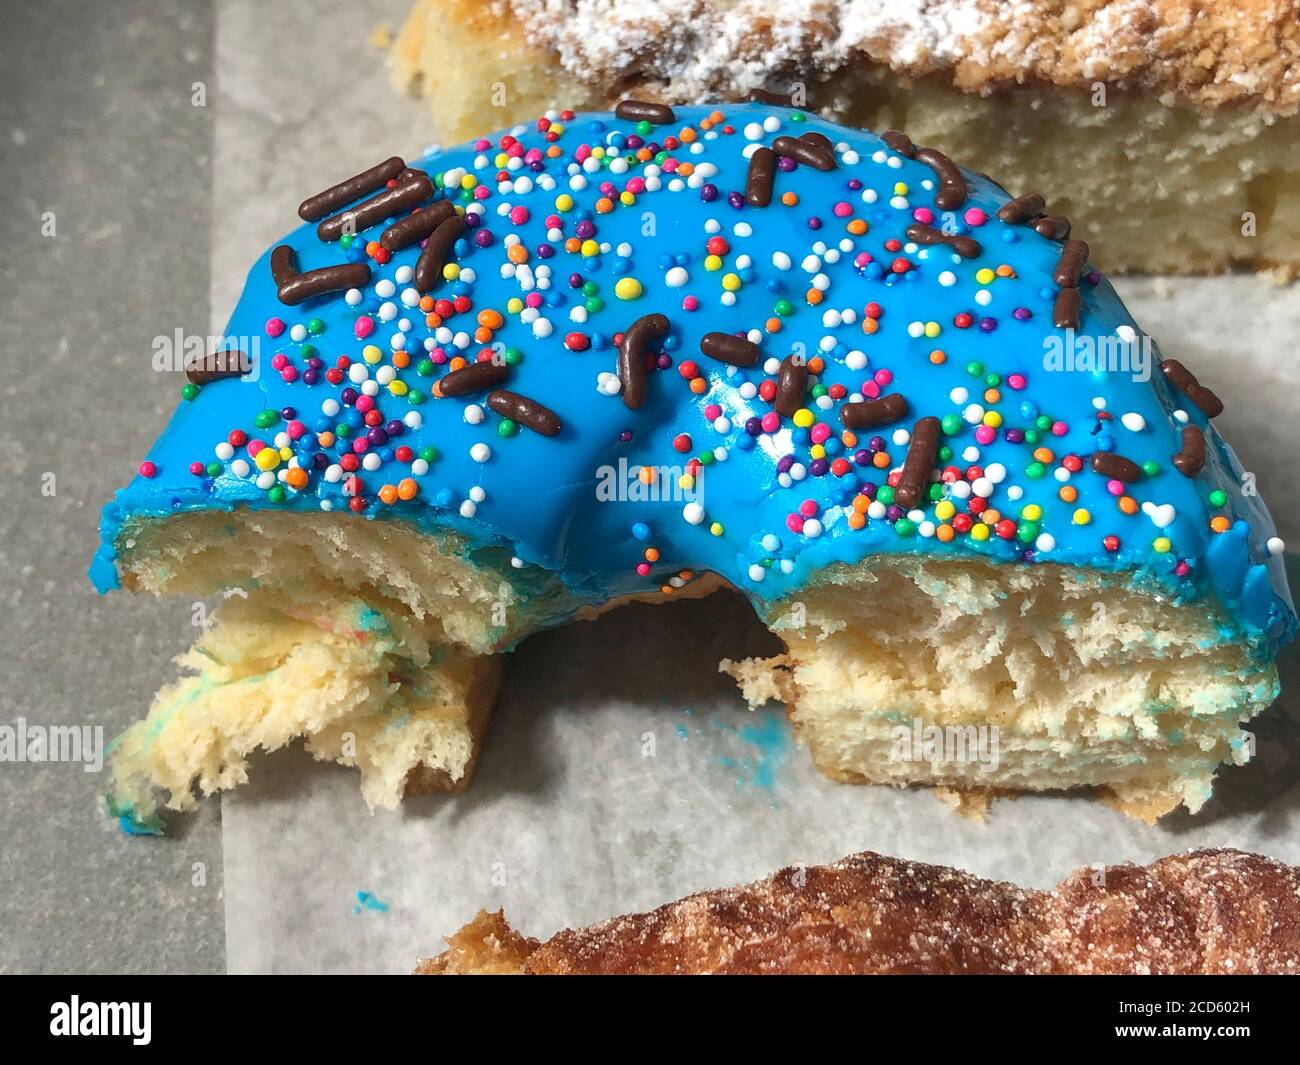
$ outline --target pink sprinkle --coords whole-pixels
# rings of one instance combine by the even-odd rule
[[[1054,436],[1064,436],[1068,431],[1068,427],[1067,423],[1060,421],[1055,421],[1051,427],[1051,431]]]
[[[806,518],[810,518],[815,517],[818,512],[818,504],[813,500],[809,499],[803,501],[798,508],[799,514]]]
[[[485,185],[480,185],[475,187],[473,194],[476,200],[484,200],[490,197],[492,191]]]
[[[360,316],[354,324],[354,335],[359,339],[364,339],[370,336],[374,332],[375,324],[373,320],[367,316]]]
[[[794,533],[802,533],[803,521],[798,514],[789,514],[786,520],[787,527]]]
[[[986,213],[981,209],[977,207],[970,207],[964,214],[964,220],[968,225],[975,226],[980,226],[986,223],[987,219]]]
[[[265,330],[268,336],[274,339],[282,335],[286,327],[284,321],[276,316],[268,319],[265,325]]]
[[[810,433],[810,438],[814,444],[822,444],[831,436],[831,427],[825,423],[819,422],[812,426]]]
[[[873,381],[865,381],[860,388],[861,393],[866,397],[870,399],[877,399],[880,395],[880,386]]]
[[[996,437],[996,430],[989,426],[981,424],[976,430],[975,434],[977,442],[983,445],[988,445],[993,443]]]
[[[374,407],[374,397],[363,393],[356,398],[355,405],[357,411],[363,414]]]
[[[1026,387],[1027,381],[1025,375],[1018,373],[1013,373],[1008,376],[1007,381],[1009,387],[1017,391],[1022,390]]]
[[[710,403],[704,407],[704,414],[707,419],[711,421],[715,420],[721,415],[722,411],[719,405]]]
[[[627,185],[627,191],[635,195],[638,195],[644,192],[646,187],[644,179],[639,177],[631,179]]]
[[[157,472],[156,464],[152,461],[146,460],[139,465],[138,471],[141,476],[147,478],[153,478]]]
[[[296,367],[289,365],[279,371],[283,381],[287,383],[292,383],[297,379],[298,371]]]
[[[1126,488],[1124,483],[1117,479],[1112,479],[1107,482],[1107,491],[1114,496],[1121,496],[1125,494]]]
[[[918,207],[913,210],[912,214],[915,221],[924,224],[928,224],[932,223],[935,217],[933,211],[925,207]]]
[[[306,430],[305,426],[301,421],[293,420],[288,423],[285,430],[291,439],[296,440],[300,438]]]
[[[366,452],[369,447],[369,442],[365,436],[358,436],[353,439],[351,445],[353,452],[359,454]]]
[[[1181,560],[1177,564],[1174,571],[1177,576],[1182,577],[1187,575],[1190,571],[1190,567],[1185,560]]]
[[[525,304],[530,308],[538,308],[542,306],[544,300],[540,292],[530,292],[525,298]]]
[[[853,209],[849,203],[842,201],[835,203],[833,211],[836,217],[845,217],[851,214]]]
[[[272,357],[271,363],[272,369],[281,370],[288,364],[287,356],[282,353],[278,353]]]
[[[699,301],[694,295],[688,295],[683,300],[682,304],[683,310],[690,312],[696,311],[699,306]]]
[[[267,446],[264,442],[258,439],[253,439],[248,442],[246,450],[250,457],[254,457],[263,449]]]
[[[487,151],[491,146],[491,142],[487,139],[480,139],[475,142],[475,151]]]
[[[761,427],[764,432],[769,433],[775,433],[780,427],[780,416],[775,412],[769,412],[761,418]]]
[[[643,577],[649,575],[651,571],[651,566],[646,562],[641,562],[636,567],[636,572]]]
[[[874,379],[877,384],[882,387],[888,386],[893,381],[892,372],[887,369],[882,368],[875,371],[874,375]]]
[[[526,207],[521,205],[513,207],[509,214],[510,221],[517,226],[525,224],[529,219],[530,213]]]

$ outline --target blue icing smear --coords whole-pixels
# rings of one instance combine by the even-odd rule
[[[381,900],[372,892],[359,889],[356,893],[356,902],[352,908],[353,914],[359,914],[364,910],[368,910],[383,913],[388,913],[390,909],[389,905]]]
[[[1265,655],[1293,635],[1296,623],[1272,522],[1260,499],[1241,490],[1241,465],[1201,412],[1150,363],[1144,380],[1072,355],[1084,342],[1129,357],[1145,339],[1105,278],[1085,270],[1080,325],[1068,360],[1052,316],[1061,243],[995,217],[1008,195],[986,178],[968,173],[969,197],[955,212],[937,210],[935,170],[889,149],[880,138],[779,107],[725,104],[725,124],[710,119],[714,107],[680,107],[672,124],[650,128],[599,113],[545,121],[412,161],[469,220],[428,303],[411,285],[418,245],[378,262],[366,252],[391,220],[364,229],[353,242],[323,242],[309,223],[286,236],[300,270],[368,261],[372,275],[364,290],[316,297],[294,308],[279,302],[267,252],[254,265],[225,335],[259,339],[256,380],[220,379],[181,404],[138,475],[105,507],[91,577],[101,592],[117,585],[116,552],[139,520],[210,509],[356,510],[357,520],[390,519],[508,553],[525,596],[536,574],[557,576],[571,594],[562,611],[717,573],[746,591],[758,607],[800,590],[824,567],[890,553],[1058,563],[1113,572],[1181,603],[1216,596],[1237,632]],[[452,360],[495,356],[511,368],[504,386],[553,410],[563,426],[554,437],[506,423],[478,395],[439,399],[432,391]],[[941,497],[907,513],[890,500],[889,473],[902,465],[914,421],[930,414],[944,420]],[[777,170],[771,204],[754,208],[743,199],[752,148],[812,130],[836,143],[837,168]],[[618,393],[616,337],[652,312],[668,317],[669,334],[653,342],[644,406],[630,410]],[[847,436],[837,415],[848,393],[904,396],[910,412],[896,424]],[[770,400],[779,360],[793,352],[815,359],[800,412],[778,417]],[[749,334],[762,351],[758,365],[739,369],[700,353],[706,332]],[[907,241],[907,225],[922,219],[982,246],[974,258]],[[1149,469],[1121,490],[1132,514],[1087,460],[1107,449]],[[1206,431],[1206,468],[1189,479],[1171,465],[1185,424]],[[248,443],[228,444],[232,430],[278,453],[274,468],[260,469]],[[370,390],[376,414],[369,425],[355,398]],[[326,379],[342,356],[351,361],[337,384]],[[685,495],[681,478],[693,475],[699,498]]]

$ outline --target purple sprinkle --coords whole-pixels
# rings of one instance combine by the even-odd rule
[[[786,172],[790,172],[796,169],[797,165],[796,161],[789,157],[785,156],[778,156],[777,165],[779,171]]]
[[[381,427],[373,427],[367,431],[366,437],[369,444],[375,447],[380,447],[388,442],[388,435]]]
[[[340,401],[345,405],[349,406],[353,405],[356,401],[358,394],[354,388],[349,387],[344,389],[340,395]]]
[[[555,250],[553,246],[547,243],[542,243],[537,248],[537,253],[539,257],[545,259],[553,257]]]
[[[886,517],[891,522],[895,522],[906,516],[906,510],[901,506],[897,504],[892,504],[888,507]]]
[[[1023,307],[1018,307],[1013,311],[1013,315],[1017,320],[1024,321],[1030,320],[1033,316],[1031,311],[1027,308]]]
[[[640,136],[636,134],[629,134],[626,138],[625,145],[628,149],[635,150],[641,147],[643,142]]]
[[[746,419],[744,425],[745,432],[752,436],[757,436],[761,434],[762,430],[761,418],[756,416]]]
[[[619,434],[620,441],[625,443],[629,442],[633,439],[633,435],[632,431],[628,429],[624,429]]]
[[[660,353],[656,359],[656,364],[659,369],[666,370],[672,366],[673,362],[672,358],[666,353]]]
[[[790,470],[794,463],[794,455],[786,455],[779,459],[776,465],[776,471],[779,473],[785,473]]]
[[[578,238],[583,239],[591,237],[595,234],[595,225],[589,220],[581,220],[577,225],[575,229],[575,233]]]
[[[313,465],[318,469],[325,469],[330,463],[329,456],[323,452],[317,451],[313,457]]]
[[[1005,438],[1009,443],[1016,444],[1021,444],[1024,440],[1024,431],[1016,428],[1010,428],[1005,431]]]
[[[744,199],[742,195],[739,191],[733,191],[728,194],[728,204],[734,209],[739,210],[744,207]]]
[[[862,483],[859,487],[859,493],[871,499],[875,498],[877,491],[877,485],[873,482],[868,481]]]
[[[394,419],[389,421],[385,427],[385,429],[389,437],[397,437],[402,435],[404,431],[404,424],[399,420]]]
[[[488,230],[484,229],[480,229],[475,235],[474,239],[477,246],[481,248],[489,247],[493,243],[494,239],[492,233]]]
[[[825,459],[814,459],[811,463],[809,469],[812,475],[818,477],[824,476],[829,470],[830,463]]]
[[[583,279],[581,274],[574,272],[569,275],[568,282],[570,287],[575,289],[580,288],[583,284]]]
[[[293,420],[296,416],[296,411],[294,407],[290,406],[283,407],[280,412],[282,418],[286,420]]]
[[[997,322],[996,318],[986,317],[980,319],[979,324],[980,330],[986,333],[990,333],[996,330],[997,326]]]
[[[883,437],[877,435],[871,437],[868,442],[868,448],[873,452],[877,452],[885,450],[886,446],[886,442]]]
[[[861,180],[856,178],[852,178],[847,183],[847,188],[851,191],[858,191],[864,186]]]
[[[861,466],[869,465],[871,458],[871,452],[866,449],[857,449],[854,454],[853,459],[855,463]]]
[[[820,218],[816,216],[811,216],[807,222],[808,228],[815,230],[819,230],[822,226],[822,222]]]
[[[701,187],[700,197],[703,202],[712,202],[718,197],[718,189],[713,184],[706,184]]]
[[[317,383],[319,379],[319,373],[317,369],[309,368],[303,372],[303,382],[307,385],[313,385]]]

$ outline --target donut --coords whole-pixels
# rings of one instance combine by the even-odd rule
[[[316,757],[358,766],[367,802],[392,807],[407,793],[465,787],[484,734],[505,653],[529,634],[635,600],[663,602],[736,588],[786,646],[780,657],[724,663],[752,704],[780,699],[818,768],[837,781],[930,785],[966,796],[1092,787],[1143,819],[1206,802],[1217,765],[1249,757],[1243,725],[1277,695],[1276,652],[1296,631],[1278,537],[1253,483],[1213,425],[1224,369],[1160,358],[1061,215],[1031,190],[1008,191],[901,133],[846,129],[776,102],[677,107],[626,99],[611,113],[560,112],[411,162],[395,156],[317,193],[305,187],[299,226],[256,260],[220,345],[185,362],[179,407],[132,477],[104,509],[91,576],[98,589],[225,597],[182,662],[184,673],[114,745],[111,808],[130,831],[159,831],[159,812],[245,780],[249,754],[302,740]]]

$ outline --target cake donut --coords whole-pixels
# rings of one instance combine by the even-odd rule
[[[416,975],[820,975],[875,974],[1280,975],[1300,972],[1300,870],[1263,855],[1220,849],[1167,856],[1146,866],[1097,864],[1076,870],[1050,892],[980,878],[962,870],[862,852],[827,865],[793,865],[755,883],[700,892],[643,913],[622,915],[581,929],[565,929],[544,942],[522,936],[508,924],[502,911],[483,912],[447,939],[448,951],[419,963]]]
[[[157,831],[159,806],[179,809],[246,778],[248,754],[302,740],[316,757],[358,766],[367,802],[392,807],[405,792],[457,789],[467,784],[500,676],[501,655],[530,633],[636,599],[662,601],[735,587],[787,647],[779,658],[724,663],[752,703],[780,699],[819,769],[837,780],[938,786],[966,794],[1096,787],[1141,818],[1205,803],[1217,765],[1250,756],[1243,724],[1277,696],[1275,653],[1297,628],[1271,518],[1214,423],[1223,371],[1160,358],[1060,215],[1031,190],[1008,191],[901,133],[842,129],[765,94],[747,104],[677,107],[626,99],[611,113],[559,113],[413,161],[393,157],[302,201],[299,226],[256,260],[219,348],[187,363],[178,409],[129,482],[105,508],[91,575],[97,588],[226,597],[146,716],[114,743],[111,808],[132,831]]]

